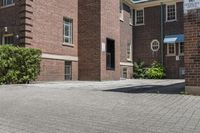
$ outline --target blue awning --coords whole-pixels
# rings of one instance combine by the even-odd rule
[[[164,43],[169,44],[177,43],[184,42],[184,35],[182,34],[178,34],[180,35],[171,35],[165,36],[164,41]]]

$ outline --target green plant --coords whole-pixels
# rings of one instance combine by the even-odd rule
[[[36,49],[28,48],[24,48],[9,46],[0,46],[0,84],[15,84],[28,83],[31,81],[35,80],[40,71],[41,52],[40,50]]]
[[[150,79],[162,79],[166,76],[164,67],[159,63],[155,62],[151,65],[151,67],[147,69],[146,74],[147,78]]]
[[[133,77],[137,79],[142,79],[146,78],[146,72],[145,63],[140,61],[138,62],[134,62],[133,69],[134,72]]]

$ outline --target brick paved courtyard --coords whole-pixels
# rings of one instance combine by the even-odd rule
[[[180,90],[180,88],[185,84],[180,80],[162,80],[158,81],[144,80],[126,80],[122,81],[98,82],[56,82],[42,83],[30,85],[22,85],[0,86],[0,133],[158,133],[200,133],[200,97],[181,95],[177,92],[172,90],[172,88]],[[165,89],[171,92],[164,91]]]

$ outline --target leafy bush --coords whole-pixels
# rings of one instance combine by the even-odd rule
[[[160,64],[156,62],[154,62],[151,67],[147,69],[146,74],[147,78],[150,79],[162,79],[166,76],[164,67]]]
[[[133,69],[133,73],[134,71],[133,77],[137,79],[144,79],[146,76],[146,72],[145,63],[143,62],[138,61],[140,62],[134,62]]]
[[[0,84],[15,84],[28,83],[31,81],[35,80],[40,71],[41,52],[41,51],[37,49],[27,48],[22,48],[10,46],[0,46]]]

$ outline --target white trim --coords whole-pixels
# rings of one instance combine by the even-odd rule
[[[166,4],[174,3],[175,0],[153,0],[155,1],[151,1],[142,3],[134,4],[132,2],[132,5],[134,9],[143,8],[149,7],[160,6],[162,1],[163,5]],[[183,0],[176,0],[176,3],[181,2],[183,2]],[[131,0],[127,0],[125,1],[129,1]]]
[[[130,14],[129,23],[132,27],[133,23],[133,8],[129,6],[130,10]]]
[[[165,13],[166,11],[165,17],[166,15],[166,22],[173,22],[177,21],[177,3],[167,3],[166,6],[166,10]],[[171,5],[175,5],[175,19],[173,20],[168,20],[168,6],[173,6]]]
[[[2,6],[1,5],[0,9],[8,8],[16,5],[15,4],[14,2],[13,4]]]
[[[151,45],[151,49],[154,53],[155,52],[159,51],[160,47],[160,43],[157,39],[153,39],[155,40],[152,40]],[[153,49],[153,46],[154,42],[157,42],[158,46],[158,49]]]
[[[144,8],[140,8],[142,9],[135,9],[135,26],[139,26],[144,25],[145,21],[145,17],[144,19],[145,16],[144,13],[145,15]],[[137,11],[139,11],[142,10],[143,12],[143,23],[139,24],[137,24]]]
[[[71,61],[76,61],[77,62],[78,61],[78,57],[76,56],[68,56],[58,55],[52,54],[42,53],[42,58],[45,59],[51,59],[58,60]]]
[[[128,66],[133,67],[133,63],[124,62],[120,62],[120,65],[123,66]]]

